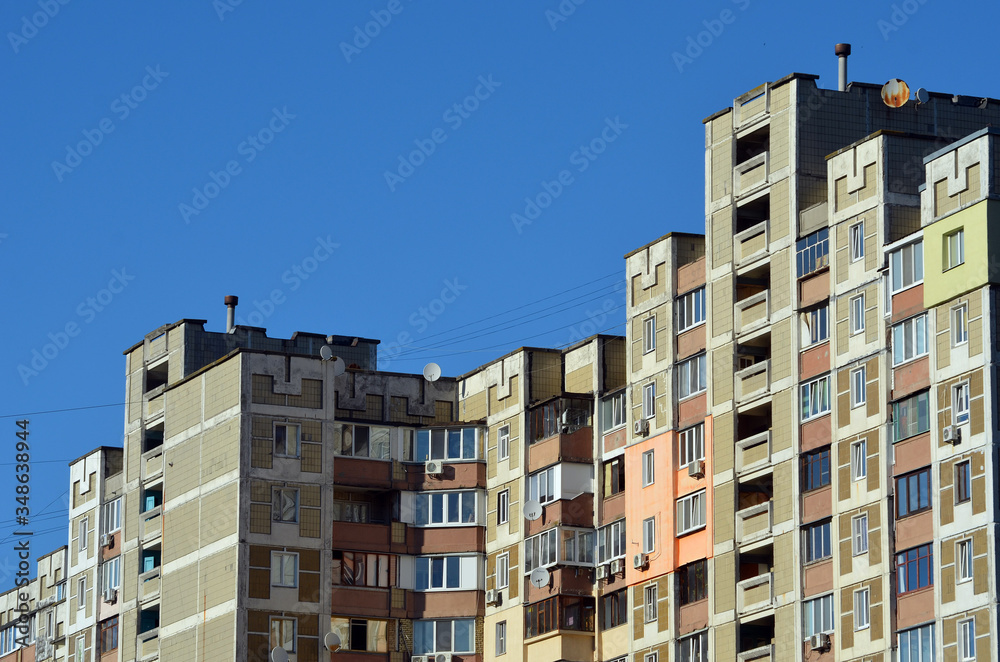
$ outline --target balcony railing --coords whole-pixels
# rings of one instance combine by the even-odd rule
[[[163,472],[163,447],[162,445],[144,453],[141,457],[141,465],[140,463],[141,478],[143,481],[160,476]]]
[[[737,608],[739,616],[743,616],[770,608],[774,605],[773,582],[773,573],[766,573],[737,583]]]
[[[771,465],[771,430],[763,432],[741,440],[737,441],[736,468],[738,474],[752,471]]]
[[[738,662],[768,662],[774,659],[774,645],[770,644],[746,651],[738,653],[737,658]]]
[[[734,238],[734,256],[737,267],[768,255],[769,251],[769,221],[765,220],[736,234]]]
[[[159,567],[139,575],[139,601],[144,602],[159,597],[161,580]]]
[[[767,394],[770,390],[770,384],[769,359],[754,364],[736,373],[736,402],[742,403]]]
[[[737,165],[734,169],[734,194],[738,197],[764,185],[768,184],[769,152],[763,152]]]
[[[765,326],[769,323],[769,291],[766,290],[736,302],[735,309],[736,330],[737,334],[746,333]]]
[[[162,505],[156,507],[141,514],[141,538],[143,543],[147,543],[160,537],[162,533]]]
[[[159,645],[158,628],[154,628],[138,635],[137,640],[137,659],[143,662],[147,662],[158,659],[159,649]]]
[[[161,392],[160,394],[146,401],[146,418],[150,419],[162,414],[164,410],[165,395]]]
[[[768,538],[772,533],[772,502],[768,502],[746,508],[737,512],[736,517],[737,542],[740,546]]]

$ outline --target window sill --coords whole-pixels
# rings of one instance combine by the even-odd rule
[[[897,515],[894,521],[898,522],[909,518],[918,515],[931,511],[933,507],[929,507],[914,511],[911,511],[906,514],[901,516]]]
[[[830,339],[831,338],[827,337],[803,347],[800,353],[803,353],[807,351],[812,350],[825,344],[828,345],[830,344]]]
[[[828,410],[813,415],[808,418],[802,418],[801,423],[803,424],[814,421],[827,416],[831,416],[832,410]]]
[[[679,328],[677,332],[679,335],[691,330],[692,330],[705,325],[705,320],[702,320],[687,327],[682,329]]]
[[[818,565],[823,563],[832,561],[832,552],[831,555],[825,557],[819,558],[809,561],[803,561],[803,567],[809,567],[814,565]]]
[[[898,290],[892,291],[891,289],[890,294],[891,296],[895,296],[901,293],[923,284],[924,281],[921,278],[921,280],[913,283]]]
[[[707,388],[706,388],[699,391],[683,396],[678,399],[678,402],[682,402],[694,398],[707,392]]]
[[[706,525],[700,525],[699,527],[695,528],[685,531],[676,533],[676,537],[678,538],[692,534],[706,529]]]
[[[904,592],[896,592],[897,597],[902,597],[911,596],[919,594],[923,592],[933,591],[935,586],[936,585],[932,584]]]
[[[893,363],[892,368],[895,369],[906,365],[914,362],[925,357],[929,356],[928,351],[923,354],[917,355],[913,357],[906,359],[899,363]]]

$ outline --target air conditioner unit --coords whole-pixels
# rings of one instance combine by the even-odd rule
[[[705,462],[702,460],[692,461],[688,466],[689,477],[699,478],[703,478],[705,473]]]
[[[452,662],[452,653],[436,653],[433,658],[434,662]]]
[[[111,547],[113,540],[113,535],[105,533],[101,535],[100,542],[101,546],[106,547]]]
[[[647,554],[643,553],[633,555],[633,567],[636,569],[642,569],[646,566],[648,562],[648,558]]]
[[[955,444],[959,443],[961,436],[961,431],[959,427],[953,425],[951,426],[946,426],[943,430],[943,441],[947,443]]]
[[[649,422],[645,419],[634,422],[634,434],[638,436],[644,436],[648,434],[649,430]]]
[[[103,594],[103,601],[106,603],[112,604],[116,602],[118,593],[117,589],[106,589]]]
[[[823,650],[829,647],[830,641],[828,633],[818,633],[810,636],[810,646],[812,650]]]
[[[418,655],[411,656],[411,662],[428,662],[428,656],[419,655]]]
[[[605,565],[597,565],[595,571],[595,576],[597,580],[603,580],[608,578],[608,567]]]
[[[500,602],[500,590],[486,590],[486,605],[498,605]]]
[[[443,471],[443,463],[438,460],[433,460],[425,462],[425,474],[429,476],[438,476],[442,475]]]
[[[624,564],[622,559],[616,559],[610,562],[610,573],[613,575],[624,571]]]

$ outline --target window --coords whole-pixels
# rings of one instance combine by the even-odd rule
[[[86,576],[81,576],[77,581],[77,609],[81,610],[86,608],[86,602],[87,580]]]
[[[655,550],[656,542],[656,526],[655,517],[644,519],[643,524],[643,544],[642,549],[643,553],[650,554]]]
[[[656,621],[658,617],[658,586],[655,584],[649,584],[644,589],[644,621],[648,623]]]
[[[643,662],[659,662],[658,651],[654,651],[649,653],[644,654]]]
[[[677,364],[678,380],[678,398],[682,399],[701,392],[707,390],[707,362],[705,353]]]
[[[953,409],[953,420],[956,425],[969,422],[969,409],[970,387],[968,382],[964,382],[953,387],[952,397]]]
[[[964,263],[964,229],[960,229],[951,233],[945,235],[943,239],[944,244],[943,249],[944,253],[943,258],[943,270],[948,270]]]
[[[680,464],[682,468],[693,462],[699,461],[705,459],[704,438],[704,424],[698,424],[698,425],[680,432],[679,437],[679,454]]]
[[[292,653],[296,652],[296,640],[297,620],[293,618],[286,618],[270,617],[270,648],[281,647],[287,652]]]
[[[332,516],[333,521],[360,523],[369,523],[373,521],[371,515],[371,504],[367,502],[357,502],[338,500],[335,499],[333,503]]]
[[[116,616],[104,621],[100,625],[100,650],[101,654],[109,652],[118,648],[119,617]],[[54,633],[48,632],[51,637]]]
[[[849,315],[850,319],[850,332],[852,336],[865,331],[865,297],[863,293],[850,299]]]
[[[498,524],[504,524],[508,523],[509,513],[509,497],[510,493],[509,490],[503,490],[498,494],[497,513],[497,518]]]
[[[957,582],[959,583],[971,580],[973,576],[973,548],[971,539],[967,539],[956,543]]]
[[[340,638],[342,650],[366,652],[385,653],[389,651],[389,637],[391,632],[394,637],[394,623],[390,621],[373,619],[340,617],[334,616],[331,620],[331,631],[336,633]]]
[[[896,517],[900,518],[930,509],[931,505],[931,479],[930,468],[927,468],[896,478]]]
[[[801,458],[802,466],[802,483],[804,492],[829,485],[831,481],[830,460],[830,449],[828,447],[824,449],[802,454]]]
[[[703,490],[677,500],[677,535],[681,535],[704,527],[706,522],[706,492]]]
[[[122,501],[120,497],[103,505],[102,529],[104,533],[111,534],[121,529],[121,507]]]
[[[927,315],[923,314],[904,321],[892,327],[892,343],[893,365],[896,366],[927,354],[928,350],[927,343],[926,321]]]
[[[866,367],[863,366],[850,372],[851,407],[855,408],[865,404],[866,400]]]
[[[297,587],[298,562],[298,553],[279,552],[271,551],[271,585],[279,587]]]
[[[922,282],[923,278],[923,264],[922,241],[918,241],[891,253],[890,258],[891,292],[894,294]]]
[[[274,424],[274,454],[280,456],[295,457],[299,457],[300,429],[298,425],[293,425],[281,423]]]
[[[706,318],[705,297],[705,288],[703,287],[680,297],[677,302],[678,332],[683,332],[695,326],[704,322]]]
[[[84,517],[79,522],[78,527],[79,547],[79,551],[87,550],[89,533],[88,528],[89,527],[88,518]]]
[[[604,496],[606,497],[615,495],[623,492],[625,488],[625,459],[623,455],[614,459],[608,461],[603,464],[604,486]]]
[[[932,542],[924,545],[896,554],[897,584],[897,593],[900,595],[933,585],[933,557]]]
[[[854,597],[853,601],[854,607],[854,629],[857,630],[867,629],[870,624],[870,590],[867,588],[854,591]]]
[[[477,522],[477,492],[470,490],[458,492],[436,492],[419,493],[415,494],[415,526],[454,526],[466,524],[473,524]],[[503,505],[502,492],[498,502],[498,506]],[[498,513],[505,513],[503,509]]]
[[[678,603],[682,606],[706,599],[708,595],[707,560],[699,560],[681,567],[677,570],[678,582]]]
[[[333,450],[335,455],[386,460],[390,460],[390,441],[391,429],[386,427],[376,427],[363,425],[335,424],[333,435]],[[427,430],[419,430],[416,434],[427,433]],[[298,430],[294,430],[294,434],[298,435]],[[427,459],[445,459],[436,457]],[[292,435],[292,430],[286,433]]]
[[[382,554],[333,550],[332,555],[332,584],[345,586],[376,587],[386,588],[390,586],[390,555]]]
[[[959,646],[958,655],[958,659],[963,662],[976,660],[976,647],[975,618],[964,620],[958,623],[958,630],[959,634],[958,641]]]
[[[590,427],[592,423],[592,401],[578,398],[557,398],[536,406],[528,412],[528,443],[533,444],[558,434],[571,434],[584,427]]]
[[[863,221],[849,226],[849,255],[851,263],[857,261],[864,257],[864,228]]]
[[[655,408],[656,386],[654,381],[643,386],[642,415],[642,419],[652,419],[655,415]]]
[[[597,562],[603,564],[615,559],[624,557],[626,549],[626,535],[625,520],[621,519],[601,527],[597,532]]]
[[[829,242],[828,238],[829,232],[828,228],[824,228],[797,241],[796,246],[797,274],[800,278],[828,266],[829,262]]]
[[[525,540],[524,544],[525,564],[524,573],[528,574],[536,568],[552,565],[558,562],[558,530],[554,528]]]
[[[530,638],[557,629],[594,632],[594,599],[561,595],[528,605],[525,611],[525,637]]]
[[[501,621],[496,623],[495,646],[495,654],[499,656],[506,653],[507,629],[507,625],[506,621]]]
[[[804,631],[805,637],[810,637],[815,634],[833,632],[834,628],[833,601],[833,594],[803,602]]]
[[[121,569],[121,556],[107,561],[101,565],[101,589],[103,595],[120,587]]]
[[[626,424],[626,393],[623,391],[602,400],[602,432],[605,433],[622,426]]]
[[[866,478],[867,474],[867,443],[865,438],[851,443],[851,470],[852,480],[857,481]]]
[[[569,564],[577,564],[594,565],[595,531],[592,529],[581,529],[565,527],[559,527],[562,544],[562,553],[561,562]]]
[[[471,572],[473,576],[477,574],[474,570],[477,561],[476,557],[468,556],[437,556],[433,557],[417,557],[415,561],[415,591],[428,591],[448,589],[474,588],[474,586],[468,586],[468,579],[463,580],[463,575],[467,578]]]
[[[654,472],[655,467],[654,456],[654,450],[650,450],[642,453],[642,485],[645,487],[652,485],[655,477]]]
[[[695,634],[678,640],[678,662],[708,662],[710,658],[708,654],[708,631]]]
[[[803,422],[830,412],[829,376],[826,376],[813,380],[801,386],[802,411],[801,421]]]
[[[288,488],[274,488],[272,495],[272,519],[277,522],[285,522],[294,523],[298,522],[299,490]]]
[[[968,460],[955,464],[955,495],[956,503],[963,503],[971,500],[971,461]]]
[[[893,403],[892,408],[893,442],[897,442],[915,435],[927,432],[930,427],[929,391],[925,391]]]
[[[470,654],[475,653],[475,619],[455,619],[453,620],[431,620],[413,621],[413,654],[426,655],[441,652],[448,652],[462,654]]]
[[[606,630],[627,623],[628,602],[627,597],[627,589],[623,589],[605,595],[601,599],[601,629]]]
[[[952,346],[957,346],[968,342],[968,309],[966,305],[962,305],[951,309],[950,315],[951,319],[951,330]]]
[[[852,551],[855,556],[867,553],[868,549],[868,515],[866,513],[852,518]]]
[[[898,636],[898,662],[934,662],[935,658],[934,649],[934,635],[933,624],[930,624],[900,632]]]
[[[828,305],[823,306],[809,311],[803,312],[801,316],[803,327],[802,341],[804,346],[810,346],[828,340],[829,336],[828,309]]]
[[[809,563],[828,558],[832,555],[830,534],[831,526],[831,522],[827,521],[805,527],[803,539],[804,549],[804,562]]]
[[[647,317],[643,322],[643,352],[648,353],[654,351],[656,343],[655,336],[656,331],[655,316]]]
[[[510,425],[503,425],[498,430],[498,459],[501,460],[508,459],[510,451]]]
[[[537,501],[543,505],[556,501],[556,476],[555,467],[549,467],[549,468],[528,476],[528,499]]]
[[[504,552],[496,557],[496,585],[497,589],[503,589],[508,587],[509,583],[509,572],[510,568],[509,563],[509,553]]]
[[[86,661],[86,655],[87,649],[85,636],[78,636],[75,641],[75,660],[82,660]],[[14,628],[7,630],[13,633]]]
[[[413,461],[422,462],[429,460],[444,460],[453,461],[478,459],[478,447],[477,428],[446,428],[424,429],[417,430],[416,439],[416,451],[413,455]],[[385,451],[379,451],[379,458],[384,459],[389,459],[388,437],[386,437]]]

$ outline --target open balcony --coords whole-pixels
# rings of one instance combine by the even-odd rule
[[[140,536],[142,544],[148,544],[160,538],[162,534],[162,506],[155,507],[140,514]]]
[[[734,261],[737,266],[742,266],[763,258],[767,257],[769,253],[769,221],[765,219],[743,230],[737,225],[737,233],[734,237]]]
[[[772,643],[738,653],[737,658],[738,662],[770,662],[775,659],[775,647]]]
[[[737,583],[737,613],[743,617],[774,607],[773,573],[768,572],[742,581]]]
[[[770,362],[768,358],[757,362],[736,372],[735,377],[735,399],[738,404],[745,403],[770,394]]]
[[[140,470],[141,480],[145,481],[161,477],[163,473],[163,446],[160,445],[142,454],[140,462]]]
[[[142,662],[150,662],[159,659],[159,646],[158,627],[138,635],[136,646],[136,659]]]
[[[736,513],[736,521],[737,541],[738,545],[746,545],[766,539],[772,535],[773,520],[771,500],[767,502],[745,508]]]
[[[769,154],[764,152],[738,164],[734,169],[733,173],[734,185],[734,195],[738,197],[745,195],[767,185],[769,181]]]
[[[161,569],[158,567],[139,575],[138,597],[140,603],[146,603],[159,598],[161,585]]]
[[[771,465],[772,435],[769,429],[749,437],[741,439],[736,442],[736,466],[737,474],[749,473]]]
[[[770,309],[769,290],[765,290],[753,295],[737,301],[735,305],[735,330],[738,335],[751,332],[768,325],[770,321]]]

